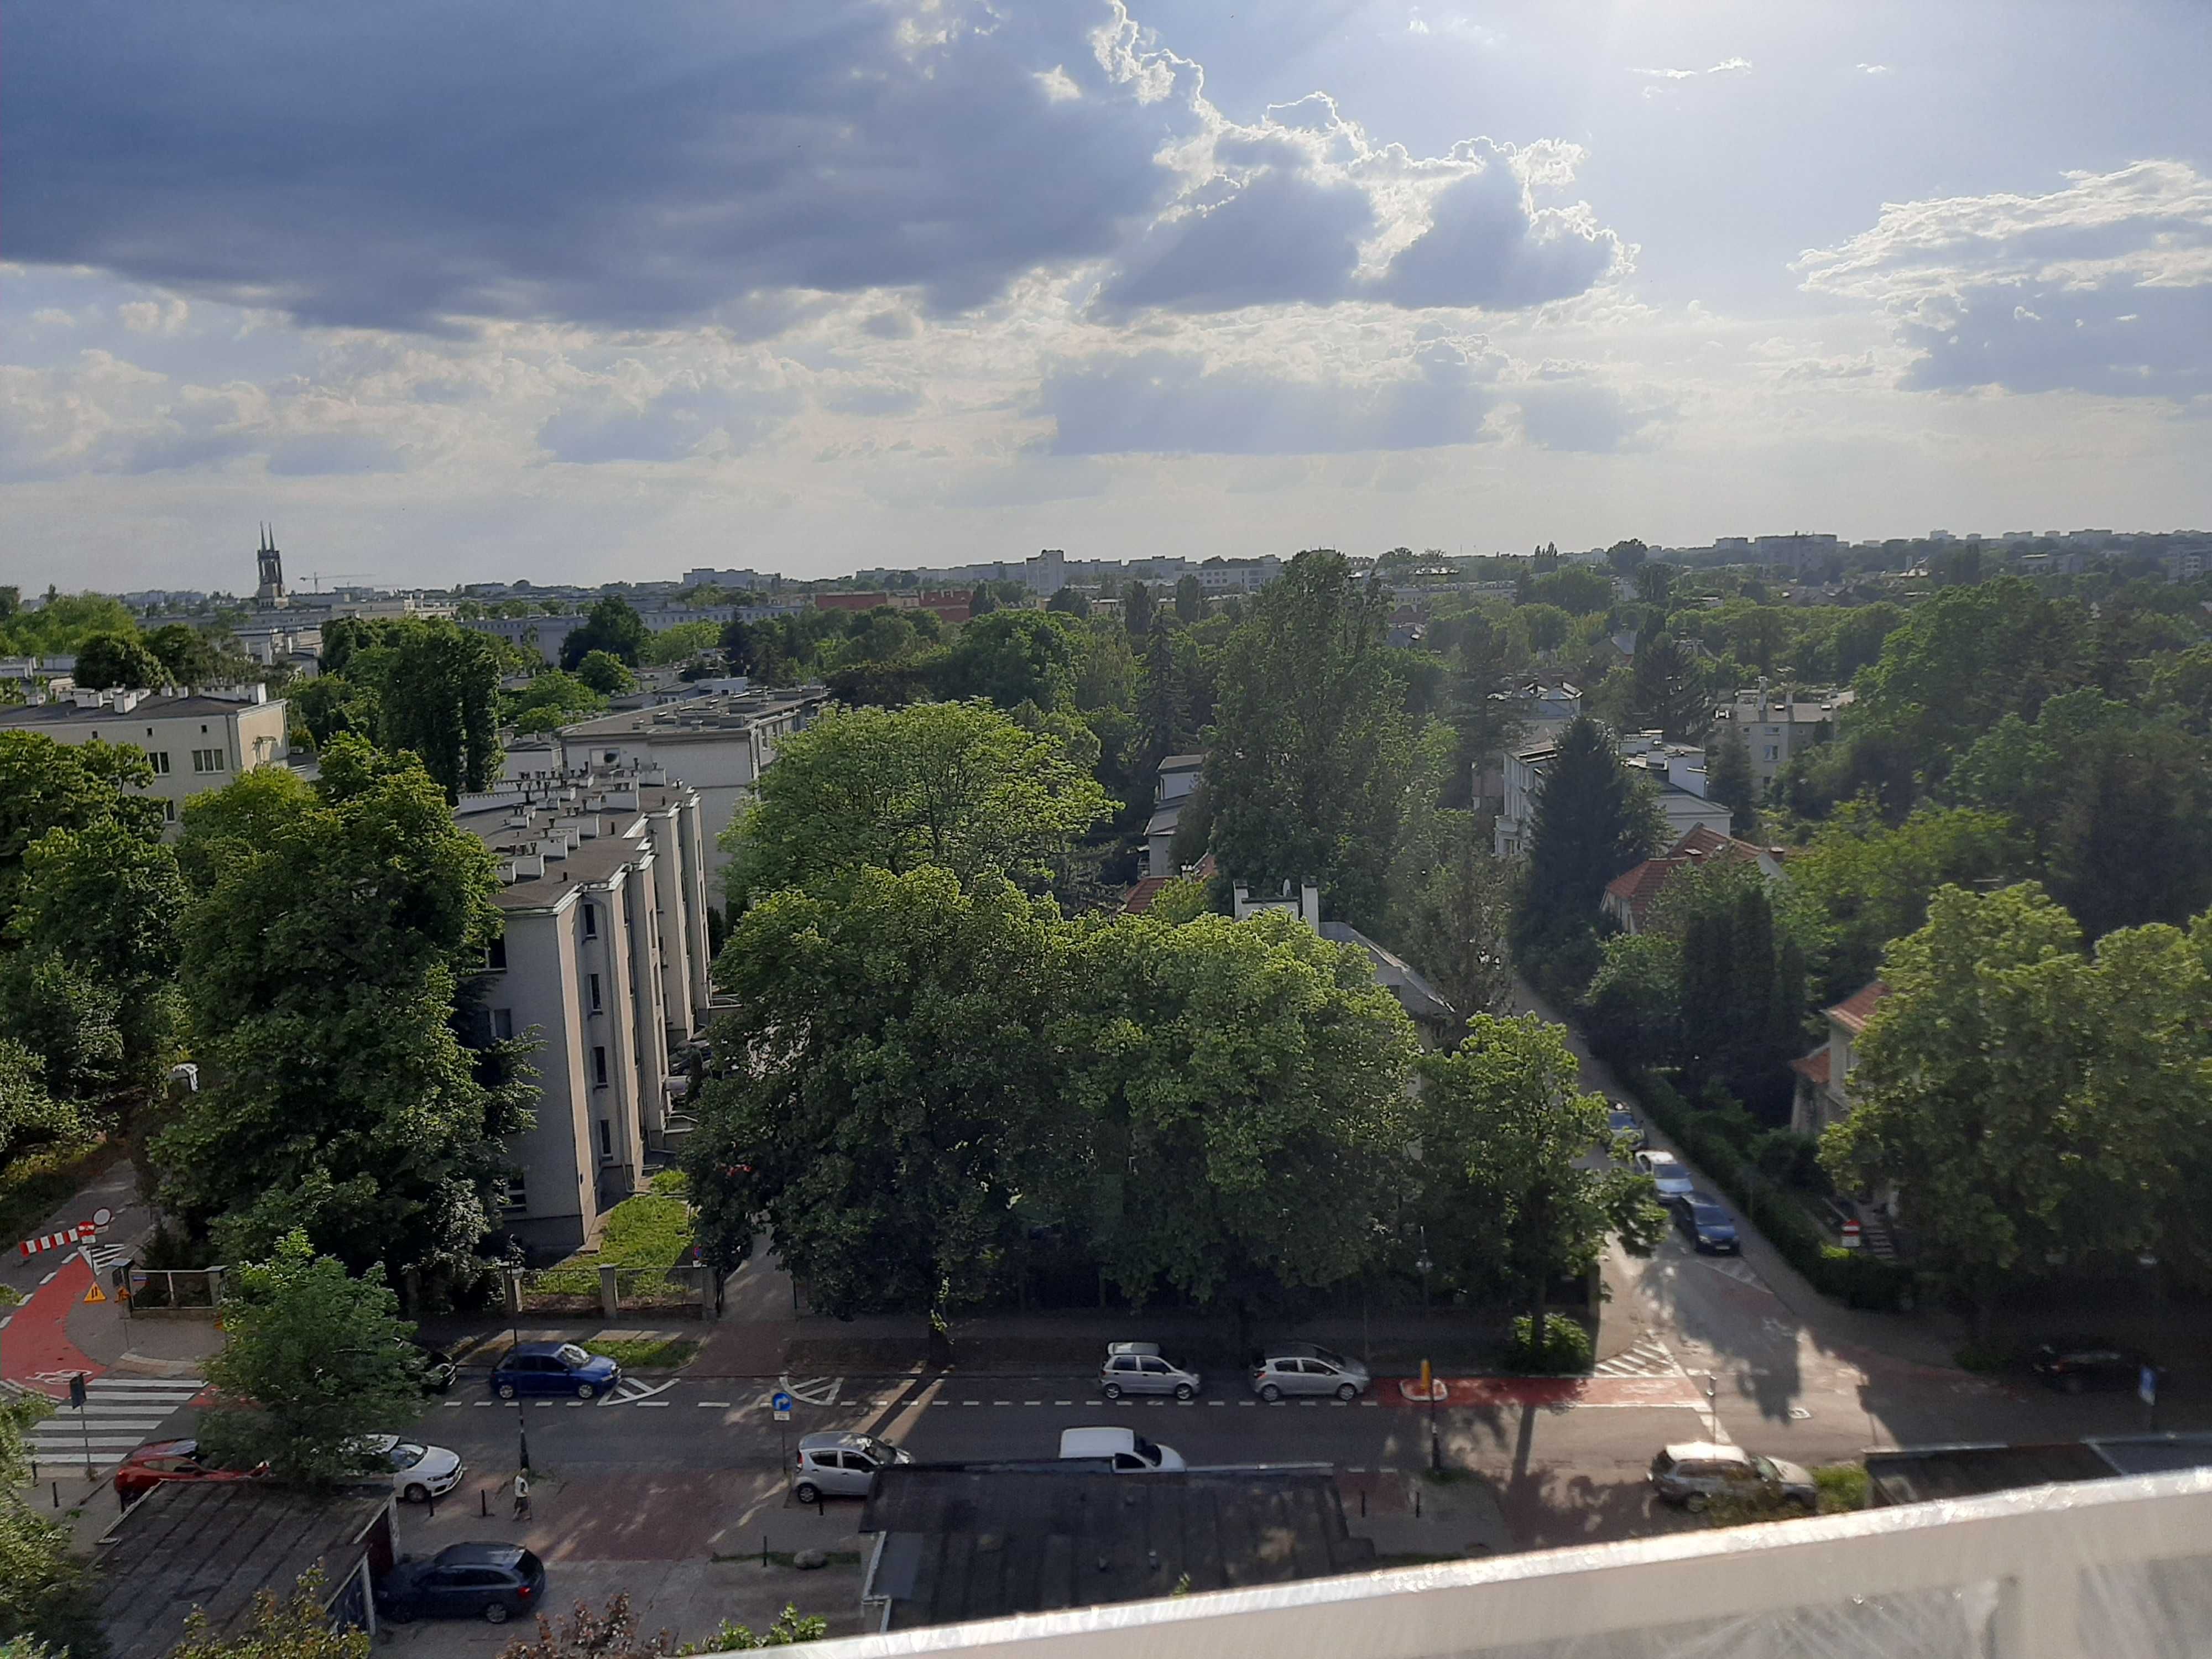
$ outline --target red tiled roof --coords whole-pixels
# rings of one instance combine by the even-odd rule
[[[1817,1087],[1826,1087],[1829,1081],[1831,1070],[1830,1050],[1826,1044],[1819,1048],[1790,1062],[1793,1070]]]
[[[1879,980],[1863,988],[1850,997],[1825,1011],[1828,1018],[1854,1034],[1863,1031],[1878,1003],[1888,994],[1888,988]]]
[[[892,598],[888,592],[835,592],[813,594],[815,609],[821,610],[865,611],[890,605]]]
[[[1644,926],[1648,908],[1673,874],[1692,860],[1684,858],[1663,856],[1645,860],[1608,883],[1605,892],[1627,904],[1635,927],[1639,929]]]
[[[1146,878],[1139,880],[1127,896],[1122,907],[1122,914],[1132,915],[1142,915],[1148,910],[1162,889],[1168,884],[1169,878]]]
[[[1685,833],[1662,856],[1678,859],[1690,857],[1706,859],[1717,855],[1733,863],[1755,860],[1764,850],[1753,844],[1717,831],[1700,823]]]

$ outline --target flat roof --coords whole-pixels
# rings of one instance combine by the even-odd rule
[[[647,735],[658,739],[702,739],[725,732],[748,729],[755,720],[783,714],[808,704],[828,701],[826,687],[806,687],[773,692],[717,693],[610,714],[561,727],[562,738],[599,738]]]
[[[313,1493],[261,1481],[161,1483],[119,1518],[103,1538],[97,1560],[100,1623],[112,1651],[118,1655],[163,1655],[182,1638],[186,1619],[195,1606],[204,1610],[216,1635],[233,1634],[242,1626],[257,1594],[264,1589],[287,1599],[301,1574],[319,1565],[325,1572],[326,1594],[335,1594],[367,1550],[363,1540],[393,1502],[390,1488]]]
[[[535,832],[551,828],[551,819],[569,815],[617,819],[616,833],[582,838],[562,859],[546,858],[544,875],[526,875],[502,885],[492,896],[501,910],[552,909],[579,886],[604,882],[632,860],[641,846],[651,848],[648,837],[628,833],[639,819],[677,804],[686,791],[674,785],[641,785],[638,807],[569,807],[527,801],[520,794],[468,813],[456,813],[456,822],[501,856],[527,856]],[[526,804],[545,820],[530,831],[508,828],[506,817]]]
[[[192,695],[144,696],[133,708],[123,711],[107,705],[83,708],[67,700],[0,708],[0,726],[18,727],[64,725],[94,725],[179,718],[224,718],[282,705],[283,699],[275,696],[259,703]]]
[[[1096,1461],[1067,1463],[898,1465],[879,1472],[862,1513],[860,1530],[887,1534],[867,1590],[889,1600],[887,1630],[1168,1596],[1187,1575],[1191,1592],[1277,1584],[1359,1571],[1373,1565],[1374,1543],[1350,1535],[1333,1472],[1325,1467],[1237,1468],[1124,1475]]]

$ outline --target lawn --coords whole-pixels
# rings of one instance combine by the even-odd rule
[[[653,1191],[627,1199],[610,1212],[599,1248],[576,1253],[535,1276],[530,1289],[538,1295],[598,1297],[599,1285],[599,1269],[605,1265],[625,1270],[659,1271],[688,1262],[692,1243],[691,1215],[679,1182],[665,1183],[656,1176]]]
[[[627,1370],[682,1369],[696,1358],[702,1344],[696,1339],[673,1336],[642,1339],[586,1339],[582,1345],[590,1353],[613,1358]]]

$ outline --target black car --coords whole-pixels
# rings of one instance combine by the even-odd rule
[[[1741,1254],[1741,1245],[1735,1226],[1729,1212],[1712,1196],[1693,1189],[1672,1206],[1677,1226],[1699,1253]]]
[[[2091,1338],[2043,1344],[2030,1359],[2030,1369],[2048,1385],[2072,1395],[2093,1389],[2135,1389],[2146,1360],[2142,1355],[2101,1339]]]
[[[502,1542],[465,1542],[451,1545],[427,1560],[404,1555],[374,1588],[379,1612],[394,1622],[434,1617],[480,1617],[493,1624],[502,1624],[513,1616],[535,1613],[543,1605],[546,1576],[541,1560],[527,1549]]]
[[[424,1395],[443,1395],[449,1391],[457,1373],[457,1364],[447,1353],[417,1344],[415,1347],[420,1367],[421,1385]]]

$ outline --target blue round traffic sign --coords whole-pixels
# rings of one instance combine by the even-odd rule
[[[793,1396],[787,1392],[779,1390],[771,1396],[772,1409],[780,1412],[789,1412],[793,1405]]]

